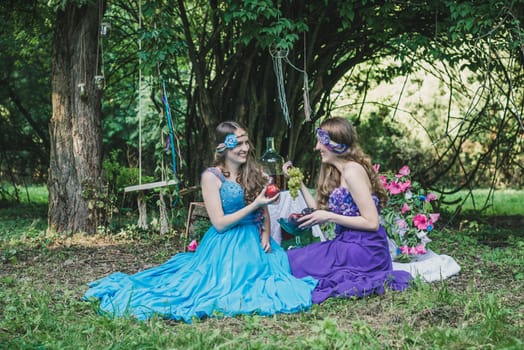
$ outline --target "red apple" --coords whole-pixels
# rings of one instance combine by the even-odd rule
[[[266,189],[265,196],[269,198],[271,198],[277,195],[280,191],[279,187],[275,184],[269,184]]]
[[[293,225],[298,225],[298,219],[304,215],[297,213],[291,213],[288,218],[288,222],[292,224]]]

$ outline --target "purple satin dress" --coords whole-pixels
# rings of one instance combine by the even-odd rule
[[[393,290],[403,290],[409,287],[412,276],[406,271],[393,271],[386,233],[382,226],[375,232],[354,230],[338,225],[335,229],[336,236],[333,240],[314,243],[302,248],[291,249],[287,251],[293,275],[299,278],[310,276],[318,280],[318,284],[312,293],[312,302],[318,304],[330,297],[362,297],[372,294],[383,294],[386,287]],[[329,199],[329,209],[334,213],[350,216],[360,216],[359,210],[347,189],[340,187],[332,192]],[[378,197],[372,196],[378,209]]]

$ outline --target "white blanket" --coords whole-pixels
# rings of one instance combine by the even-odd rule
[[[429,249],[428,252],[418,260],[407,263],[403,263],[393,262],[393,270],[403,270],[409,272],[413,277],[420,276],[423,280],[427,282],[440,281],[459,273],[461,268],[453,258],[447,255],[439,255]]]
[[[420,276],[423,281],[429,282],[440,281],[459,273],[461,268],[453,258],[445,254],[440,255],[429,249],[427,249],[427,253],[423,255],[416,255],[410,263],[400,263],[393,260],[393,269],[407,271],[414,277]],[[395,244],[393,241],[389,240],[390,253],[392,257],[395,257],[397,249]]]

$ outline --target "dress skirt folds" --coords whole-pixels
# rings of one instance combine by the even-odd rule
[[[383,294],[386,287],[395,290],[403,290],[409,287],[412,276],[406,271],[392,271],[392,265],[384,229],[381,227],[378,232],[355,231],[349,230],[339,233],[333,240],[314,243],[302,248],[289,250],[288,255],[293,274],[297,277],[312,276],[320,281],[312,294],[312,303],[320,303],[330,297],[362,297],[372,294]]]
[[[330,297],[362,297],[372,294],[383,294],[386,288],[397,290],[403,290],[409,287],[412,277],[407,271],[393,271],[386,232],[382,226],[375,232],[353,230],[343,226],[337,225],[335,229],[336,236],[333,240],[314,243],[302,248],[287,251],[293,275],[300,277],[310,276],[320,281],[312,294],[312,303],[320,303]],[[360,215],[359,211],[352,199],[351,194],[344,188],[340,187],[331,194],[329,201],[329,209],[341,215],[352,216]],[[373,195],[375,203],[378,208],[378,198]]]
[[[179,253],[161,265],[132,275],[117,272],[99,280],[90,283],[84,299],[100,299],[100,311],[111,317],[131,316],[144,320],[154,315],[190,323],[193,318],[231,316],[246,314],[270,315],[280,313],[291,313],[309,309],[312,303],[311,294],[318,281],[310,277],[297,278],[292,275],[286,253],[275,241],[271,240],[272,252],[268,253],[263,251],[260,241],[260,227],[257,221],[257,213],[253,213],[233,227],[223,232],[219,232],[213,227],[207,230],[195,253]],[[225,180],[221,174],[213,169],[214,173],[223,181],[220,191],[224,213],[233,212],[244,205],[243,190],[237,183]]]

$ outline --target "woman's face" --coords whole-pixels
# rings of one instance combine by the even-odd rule
[[[238,144],[233,148],[228,150],[226,157],[230,160],[236,163],[242,164],[246,162],[250,148],[248,135],[246,131],[242,129],[237,129],[234,133],[237,138]]]
[[[335,159],[336,155],[327,148],[327,146],[321,143],[317,137],[317,141],[314,149],[320,153],[322,163],[331,164],[332,164],[334,159]]]

